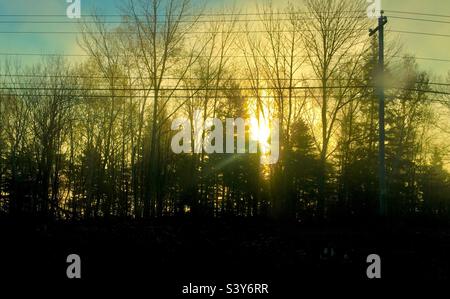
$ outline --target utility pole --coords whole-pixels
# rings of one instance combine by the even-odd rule
[[[373,36],[377,31],[379,44],[378,55],[379,53],[378,64],[377,91],[379,99],[379,150],[378,161],[379,183],[379,212],[381,216],[386,216],[387,212],[386,197],[386,179],[385,156],[385,104],[384,81],[384,27],[387,23],[387,17],[382,15],[384,14],[382,10],[378,20],[378,26],[374,29],[369,29],[369,36]]]

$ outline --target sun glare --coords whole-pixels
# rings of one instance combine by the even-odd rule
[[[249,100],[248,107],[249,112],[251,116],[250,123],[250,133],[251,139],[258,142],[262,154],[267,154],[269,150],[269,140],[271,133],[270,125],[268,116],[269,112],[266,104],[262,103],[261,107],[264,111],[260,111],[257,106],[257,100],[253,98]],[[263,98],[267,98],[267,93],[263,91]]]
[[[251,136],[252,140],[254,140],[258,141],[262,153],[265,154],[267,153],[269,147],[268,142],[268,140],[270,136],[270,128],[267,120],[261,115],[260,114],[259,119],[253,117],[251,120]]]

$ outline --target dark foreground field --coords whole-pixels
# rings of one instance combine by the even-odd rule
[[[300,291],[303,287],[315,282],[342,282],[349,285],[368,282],[366,257],[375,252],[382,259],[382,281],[393,281],[450,280],[450,231],[446,223],[420,224],[409,222],[399,222],[387,225],[336,224],[308,225],[297,223],[281,223],[259,219],[207,219],[199,220],[170,218],[147,222],[118,221],[81,223],[47,223],[36,221],[1,218],[1,268],[2,281],[40,281],[44,283],[68,281],[66,274],[66,257],[74,252],[81,256],[82,282],[109,284],[109,288],[129,288],[134,289],[144,286],[150,292],[181,295],[182,286],[191,283],[224,285],[230,283],[268,283],[272,293]]]

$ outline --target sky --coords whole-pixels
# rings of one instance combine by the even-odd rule
[[[0,61],[7,57],[18,57],[5,54],[34,53],[56,54],[60,53],[69,54],[81,54],[82,50],[78,46],[76,39],[76,34],[28,34],[15,32],[42,31],[78,31],[78,26],[65,16],[68,4],[66,0],[0,0]],[[382,6],[388,16],[392,16],[387,26],[388,30],[421,32],[450,35],[450,0],[383,0]],[[418,57],[448,60],[442,61],[418,60],[420,67],[425,70],[429,71],[436,76],[445,76],[450,69],[450,37],[444,37],[408,34],[404,33],[387,33],[388,41],[393,41],[401,43],[404,52]],[[94,6],[100,14],[120,14],[120,7],[124,0],[81,0],[82,14],[88,14]],[[210,8],[234,5],[245,10],[253,7],[255,2],[261,3],[264,1],[252,0],[208,0],[206,5]],[[41,58],[34,56],[19,56],[24,63],[32,63]],[[407,19],[401,19],[397,17],[444,21],[444,23],[427,22]],[[23,23],[23,21],[53,21],[58,22],[53,24],[33,23]],[[414,12],[434,15],[409,15],[401,12]],[[437,17],[436,15],[446,15],[449,17]],[[78,56],[71,59],[80,59]],[[273,1],[277,3],[282,1]]]

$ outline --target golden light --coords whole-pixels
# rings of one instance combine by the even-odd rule
[[[250,129],[251,135],[252,140],[254,140],[258,141],[262,153],[265,154],[267,153],[269,147],[268,140],[270,136],[270,128],[267,120],[261,115],[260,115],[258,119],[253,117],[251,119]]]
[[[262,154],[268,154],[270,147],[268,142],[271,134],[269,119],[270,112],[267,105],[263,100],[260,104],[259,110],[258,108],[257,99],[251,98],[248,103],[248,111],[251,116],[250,121],[250,138],[253,140],[258,142]],[[263,91],[262,98],[268,100],[267,92]]]

